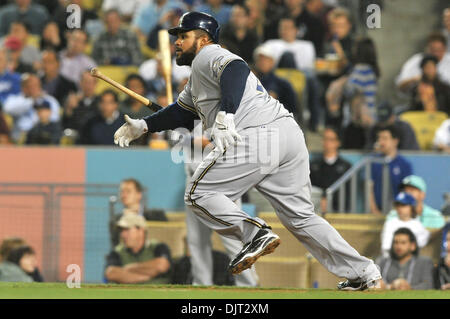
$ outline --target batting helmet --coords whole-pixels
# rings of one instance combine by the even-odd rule
[[[215,18],[208,14],[201,12],[187,12],[180,18],[178,26],[168,30],[169,34],[173,35],[177,35],[181,32],[186,32],[191,30],[200,29],[206,31],[211,37],[214,42],[218,44],[220,26],[219,25]]]

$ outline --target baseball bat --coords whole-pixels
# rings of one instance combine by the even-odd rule
[[[143,104],[155,112],[156,112],[163,108],[159,105],[153,102],[141,95],[129,89],[100,72],[97,68],[92,68],[90,72],[92,76],[100,79],[108,83],[114,87],[135,99]]]
[[[160,55],[159,55],[166,84],[166,93],[169,105],[173,102],[172,85],[171,76],[172,70],[169,35],[167,30],[163,29],[158,32],[159,47],[159,51]]]

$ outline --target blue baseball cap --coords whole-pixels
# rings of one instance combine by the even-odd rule
[[[415,206],[416,205],[416,201],[414,197],[411,195],[405,192],[399,192],[395,198],[394,203],[394,204],[398,204]]]

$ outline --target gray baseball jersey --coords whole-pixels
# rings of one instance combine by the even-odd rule
[[[220,109],[221,92],[220,87],[220,79],[222,72],[229,63],[234,60],[243,60],[238,56],[223,48],[219,45],[214,44],[203,47],[192,62],[192,71],[189,79],[183,90],[178,97],[178,104],[183,107],[199,115],[203,124],[203,129],[208,129],[213,126],[216,116]],[[250,71],[240,105],[235,114],[235,125],[238,130],[250,127],[254,127],[270,123],[279,118],[287,116],[292,116],[279,101],[271,97],[264,88],[256,76]]]

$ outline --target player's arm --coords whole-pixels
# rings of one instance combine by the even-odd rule
[[[233,60],[226,65],[220,76],[220,87],[221,93],[220,110],[217,115],[216,118],[211,135],[218,149],[222,152],[230,145],[234,145],[236,141],[241,141],[242,139],[235,129],[234,116],[240,105],[245,89],[247,80],[250,70],[245,62],[241,60]]]
[[[125,119],[126,123],[117,130],[114,135],[114,142],[122,147],[125,146],[129,146],[130,142],[138,138],[146,132],[157,132],[174,129],[182,127],[192,130],[194,125],[194,120],[199,117],[193,108],[191,109],[188,105],[184,105],[180,100],[172,104],[149,116],[142,119],[132,119],[125,115]]]

